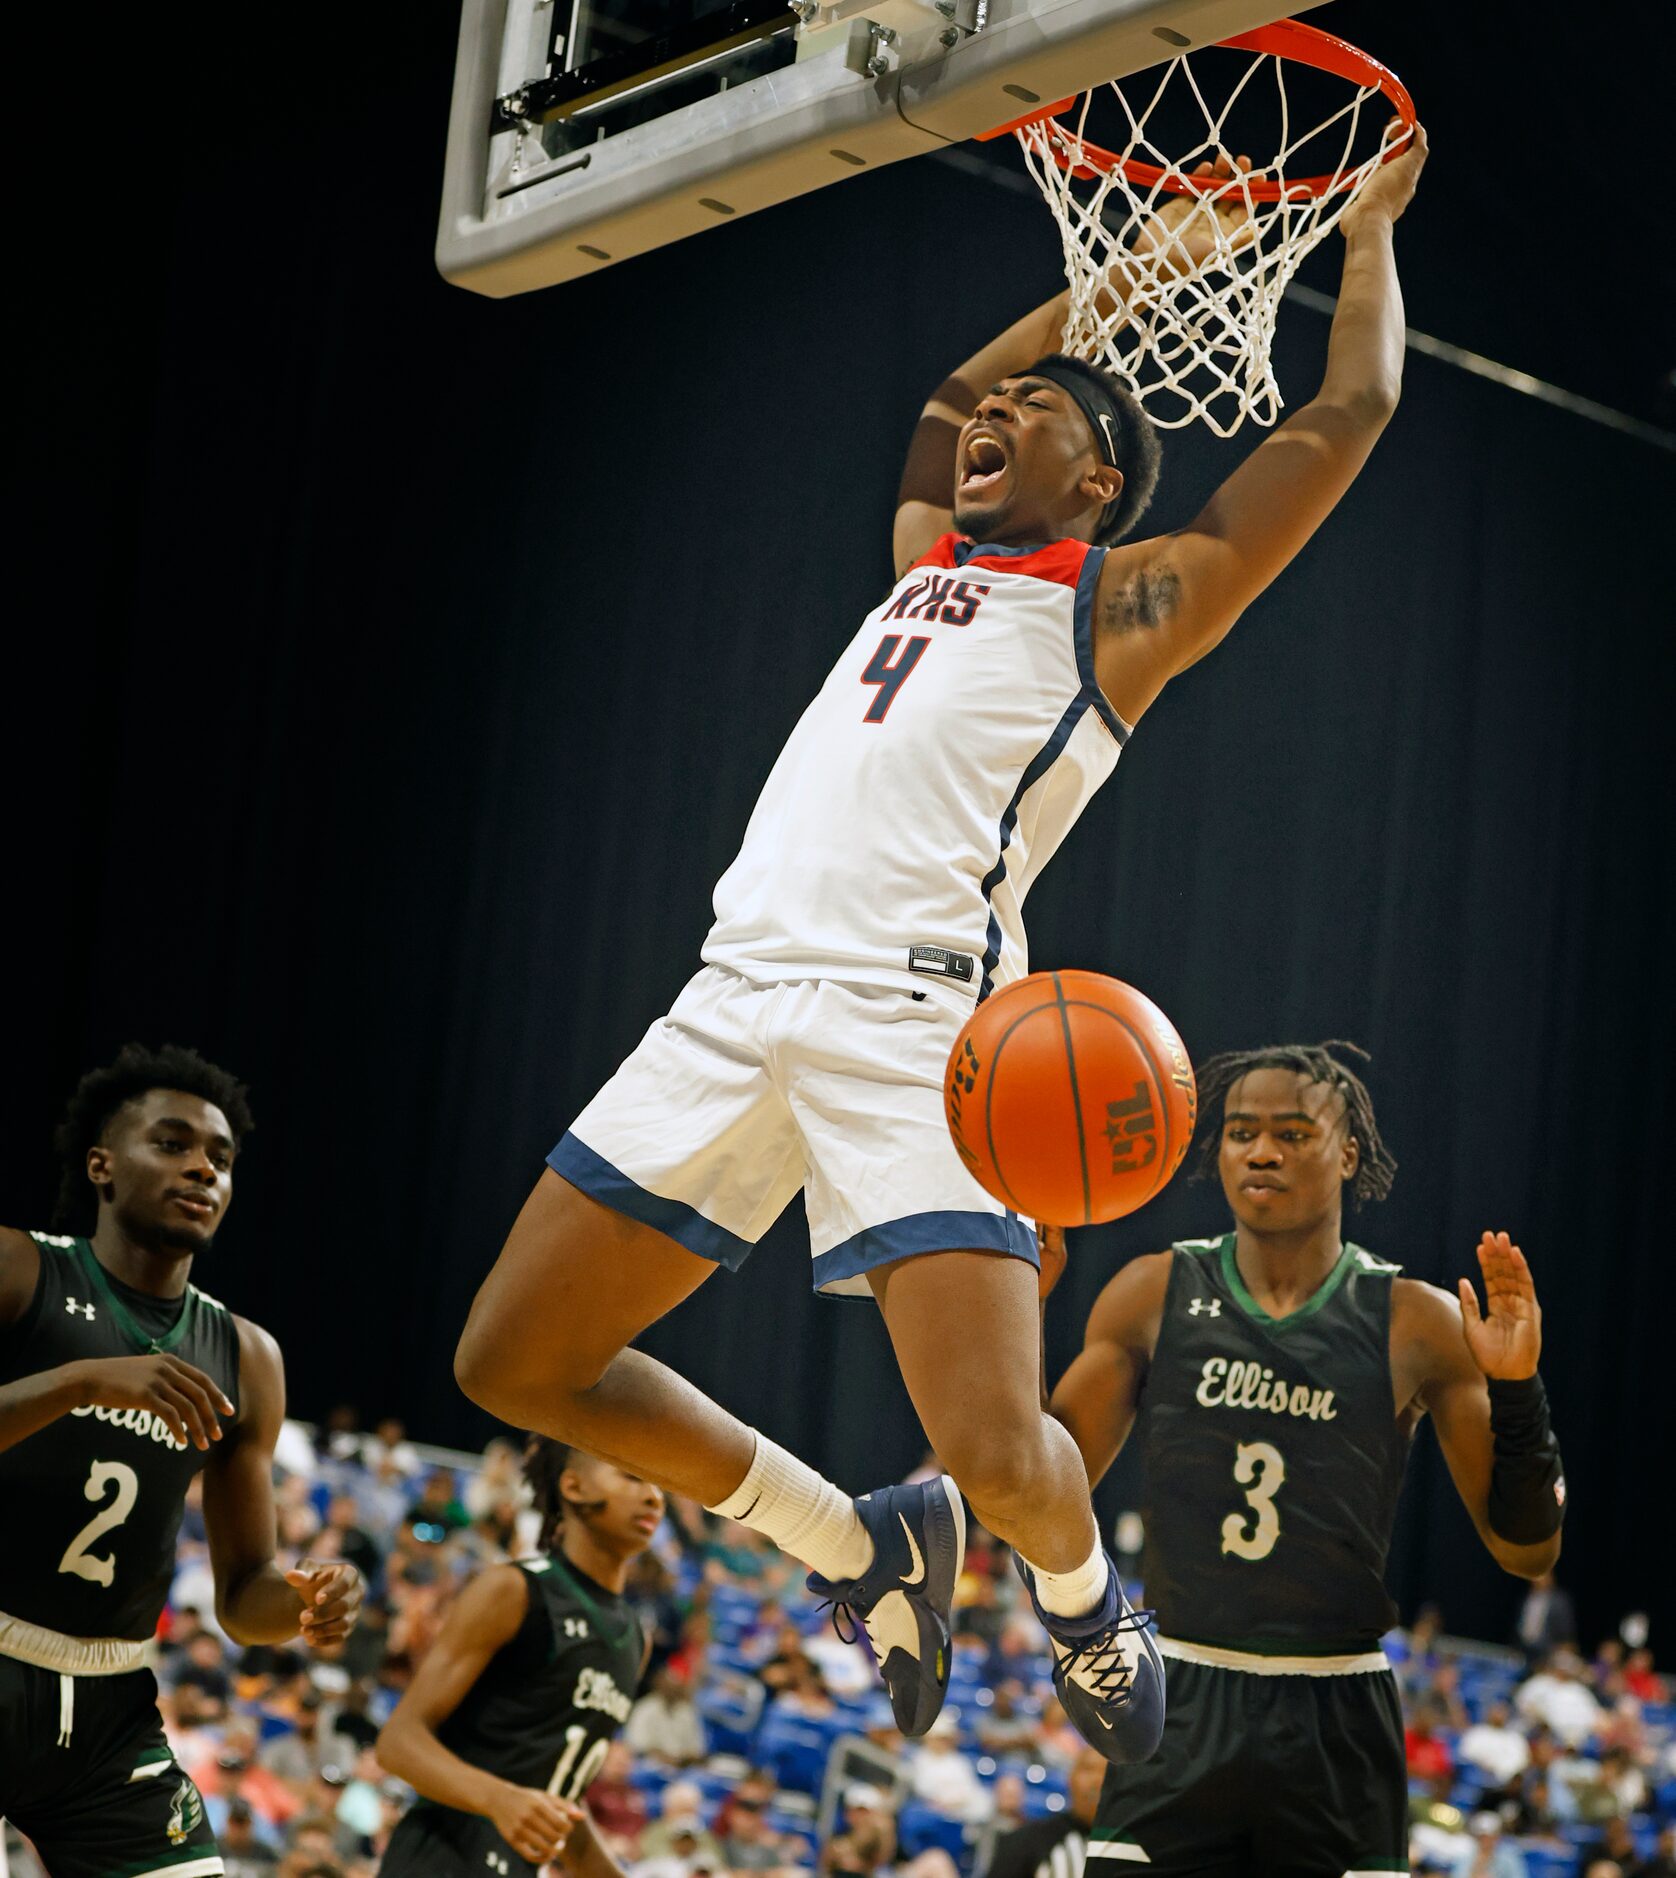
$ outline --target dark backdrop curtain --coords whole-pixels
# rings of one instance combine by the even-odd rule
[[[20,516],[24,596],[5,656],[10,894],[0,1218],[45,1221],[50,1125],[78,1072],[131,1036],[192,1041],[250,1079],[259,1113],[234,1219],[202,1280],[281,1336],[298,1413],[350,1399],[436,1440],[478,1443],[489,1429],[452,1387],[449,1356],[472,1293],[552,1140],[693,969],[714,883],[786,732],[883,584],[896,461],[925,388],[1055,280],[1046,215],[934,162],[905,165],[552,293],[497,305],[443,287],[427,263],[453,27],[437,5],[403,48],[350,47],[313,86],[301,60],[258,128],[218,144],[186,113],[129,132],[134,212],[42,263],[39,336],[12,363],[35,471]],[[1671,1131],[1670,555],[1671,457],[1418,357],[1392,430],[1340,512],[1225,646],[1157,705],[1031,905],[1034,962],[1091,965],[1143,985],[1200,1055],[1230,1046],[1345,1035],[1372,1049],[1380,1124],[1402,1163],[1394,1195],[1352,1230],[1418,1275],[1450,1285],[1484,1227],[1508,1227],[1531,1253],[1546,1310],[1546,1368],[1573,1489],[1564,1571],[1594,1632],[1639,1605],[1676,1624],[1669,1571],[1650,1545],[1671,1460],[1668,1336],[1676,1290],[1660,1220]],[[873,1310],[812,1300],[796,1208],[739,1277],[720,1276],[645,1345],[856,1490],[906,1470],[921,1442]],[[1423,1432],[1392,1565],[1404,1606],[1435,1595],[1456,1627],[1504,1633],[1517,1592],[1481,1551]],[[1095,1292],[1125,1256],[1222,1225],[1221,1195],[1183,1179],[1139,1218],[1080,1236],[1049,1326],[1050,1363],[1064,1363]],[[1157,523],[1185,521],[1241,447],[1172,433]],[[1283,386],[1300,402],[1321,362],[1325,322],[1293,308],[1280,337]],[[345,157],[357,112],[395,61],[384,169]],[[1419,211],[1401,241],[1434,298],[1473,286],[1428,272]],[[1137,1491],[1127,1462],[1100,1496],[1108,1514]]]

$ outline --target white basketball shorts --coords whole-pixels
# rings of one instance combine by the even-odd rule
[[[552,1169],[591,1197],[668,1235],[696,1254],[736,1269],[799,1189],[805,1190],[815,1288],[829,1295],[869,1295],[866,1272],[918,1253],[971,1248],[1040,1262],[1033,1226],[987,1194],[970,1176],[954,1148],[944,1116],[943,1082],[950,1049],[972,1007],[970,1000],[932,981],[919,998],[904,989],[816,980],[758,985],[720,966],[704,966],[580,1115],[547,1159]]]

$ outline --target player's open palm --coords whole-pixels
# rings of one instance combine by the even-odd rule
[[[234,1407],[207,1373],[169,1354],[156,1353],[129,1357],[87,1359],[73,1365],[79,1394],[87,1407],[149,1411],[182,1443],[205,1450],[221,1436],[220,1417],[234,1415]]]
[[[1486,1302],[1482,1312],[1471,1279],[1459,1280],[1464,1340],[1476,1365],[1489,1378],[1520,1381],[1537,1371],[1541,1340],[1541,1315],[1529,1267],[1523,1254],[1506,1233],[1484,1233],[1476,1251],[1485,1288]]]
[[[490,1817],[503,1838],[522,1857],[539,1867],[556,1857],[563,1848],[580,1813],[578,1808],[549,1794],[508,1784],[492,1808]]]

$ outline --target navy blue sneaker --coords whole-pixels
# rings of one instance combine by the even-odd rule
[[[811,1572],[808,1589],[834,1607],[834,1626],[846,1643],[855,1641],[857,1620],[865,1628],[889,1693],[896,1726],[904,1736],[923,1736],[938,1716],[947,1692],[951,1658],[950,1610],[964,1558],[965,1518],[962,1497],[952,1478],[944,1475],[926,1483],[886,1488],[856,1500],[856,1509],[874,1544],[875,1559],[862,1578],[833,1582]]]
[[[1116,1569],[1108,1555],[1108,1583],[1104,1603],[1086,1617],[1069,1619],[1042,1609],[1029,1569],[1017,1561],[1039,1619],[1047,1630],[1054,1658],[1053,1683],[1067,1715],[1083,1739],[1116,1766],[1150,1759],[1160,1743],[1165,1718],[1165,1681],[1162,1661],[1146,1627],[1153,1613],[1129,1606]]]

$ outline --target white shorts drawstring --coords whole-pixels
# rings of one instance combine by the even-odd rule
[[[71,1743],[74,1721],[74,1702],[75,1680],[70,1674],[61,1674],[59,1678],[60,1692],[59,1731],[57,1745],[62,1748],[68,1748]]]

